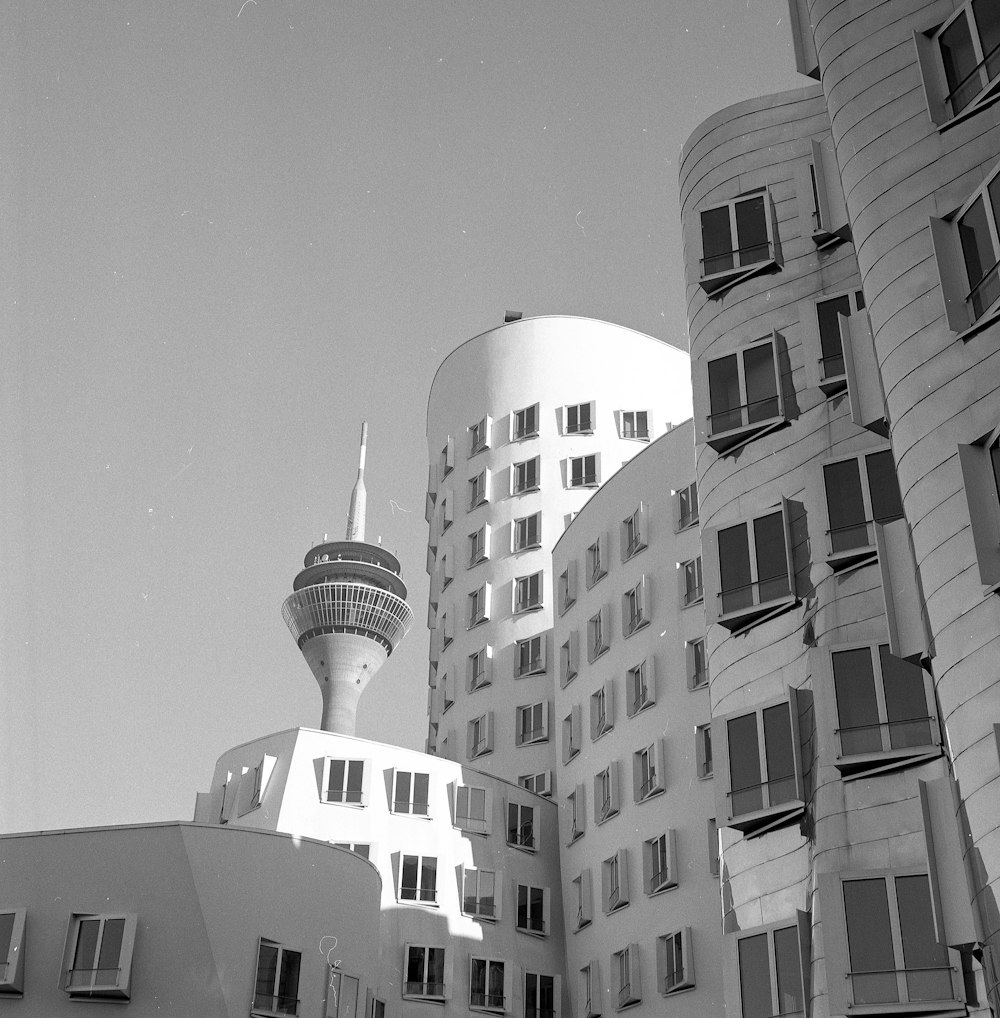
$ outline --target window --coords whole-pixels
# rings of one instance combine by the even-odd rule
[[[707,778],[712,776],[713,770],[711,724],[696,726],[695,733],[697,772],[699,778]]]
[[[546,700],[535,704],[516,707],[516,745],[522,745],[548,741],[548,704]]]
[[[633,796],[635,802],[642,802],[665,791],[665,773],[662,746],[658,739],[633,754]]]
[[[623,439],[630,439],[644,441],[649,441],[648,411],[621,411],[621,417],[620,434]]]
[[[341,848],[359,855],[366,859],[371,859],[371,844],[367,843],[339,842],[334,842],[334,847]]]
[[[710,407],[706,440],[720,455],[736,449],[752,439],[774,429],[784,423],[784,408],[776,352],[776,339],[772,337],[746,346],[731,354],[708,362],[708,400]]]
[[[715,592],[706,607],[707,622],[716,622],[733,632],[742,631],[795,605],[787,504],[783,502],[781,507],[762,516],[725,528],[710,528],[704,532],[704,551],[709,589]]]
[[[593,961],[581,969],[581,979],[583,1006],[583,1018],[599,1018],[601,1011],[601,999],[602,991],[599,983],[597,962]]]
[[[703,247],[701,287],[709,294],[720,293],[741,280],[777,263],[771,215],[769,193],[765,190],[754,194],[743,196],[719,206],[702,211],[700,216]]]
[[[467,660],[467,680],[469,692],[491,685],[492,675],[492,656],[490,647],[484,647],[470,655]]]
[[[489,620],[489,606],[490,584],[485,583],[468,595],[468,628],[472,628]]]
[[[330,967],[327,988],[327,996],[326,1007],[324,1012],[325,1018],[358,1018],[358,1003],[359,981],[356,977],[350,976]]]
[[[683,603],[685,607],[703,602],[703,589],[702,558],[699,556],[682,564],[684,589],[683,590]]]
[[[393,813],[409,813],[414,815],[425,816],[429,815],[429,774],[396,770],[394,776]]]
[[[19,994],[23,992],[23,966],[26,908],[0,910],[0,996],[8,994]]]
[[[451,526],[454,521],[454,515],[452,499],[449,494],[444,494],[441,500],[441,512],[442,516],[441,529],[442,534]]]
[[[678,532],[699,523],[699,510],[697,488],[697,481],[682,489],[677,492],[677,526]]]
[[[301,960],[301,952],[289,950],[277,943],[261,938],[259,942],[254,997],[250,1012],[255,1015],[297,1015],[299,1011],[298,991]]]
[[[695,987],[693,957],[691,947],[691,927],[684,927],[684,929],[659,937],[657,941],[657,980],[661,994],[666,995]]]
[[[490,822],[492,799],[491,792],[487,789],[474,786],[459,785],[456,789],[456,825],[464,830],[484,834],[489,833],[491,826]]]
[[[442,449],[440,456],[440,470],[442,478],[448,475],[454,469],[454,442],[451,436],[448,436],[445,446]]]
[[[507,844],[514,846],[533,850],[536,846],[536,831],[534,813],[534,806],[513,802],[508,802],[507,831]]]
[[[959,457],[980,579],[983,584],[993,589],[1000,581],[1000,428],[973,445],[958,445]]]
[[[488,546],[487,541],[488,527],[485,525],[469,535],[469,563],[470,567],[478,564],[488,558]]]
[[[567,797],[567,801],[570,811],[570,831],[569,843],[571,844],[584,834],[586,825],[585,806],[585,790],[583,785],[577,785],[574,790]]]
[[[827,561],[835,571],[860,562],[872,560],[875,556],[875,538],[874,525],[901,518],[903,513],[892,452],[888,449],[826,464],[823,468],[829,526]]]
[[[639,949],[637,944],[631,944],[612,955],[612,968],[615,978],[615,984],[613,988],[618,1010],[641,1001],[641,988],[639,970]]]
[[[578,673],[578,634],[575,629],[568,633],[567,639],[560,648],[560,678],[561,686],[565,687]]]
[[[721,855],[718,829],[715,817],[707,819],[707,828],[709,871],[711,875],[718,876],[720,865],[720,855]]]
[[[740,1018],[770,1018],[774,1016],[805,1015],[806,988],[809,960],[810,915],[799,911],[796,922],[775,924],[726,938],[727,962],[734,946],[739,979],[735,987],[739,996],[736,1002]]]
[[[513,610],[514,614],[542,608],[542,571],[525,576],[517,577],[514,582],[514,601]]]
[[[607,607],[602,607],[600,611],[588,620],[588,659],[591,663],[608,650],[610,645],[610,637],[609,614]]]
[[[323,788],[324,788],[323,801],[329,803],[364,805],[365,760],[346,760],[326,758],[325,762]]]
[[[518,440],[538,435],[538,403],[517,411],[512,416],[513,421],[512,440]]]
[[[407,945],[404,996],[411,997],[419,997],[444,998],[446,994],[445,971],[446,963],[446,952],[444,947],[428,947]]]
[[[506,1010],[505,978],[505,962],[473,957],[470,960],[470,992],[469,1007],[502,1012]]]
[[[798,719],[799,713],[797,691],[789,689],[789,699],[742,714],[714,718],[713,747],[722,757],[716,796],[726,825],[750,833],[760,833],[801,814],[804,809]]]
[[[677,886],[677,876],[675,864],[675,832],[671,829],[659,835],[643,842],[643,879],[645,894],[652,895]]]
[[[539,489],[539,460],[537,456],[525,461],[514,463],[512,467],[512,494],[518,494]]]
[[[819,370],[814,377],[827,397],[842,391],[848,386],[847,368],[840,316],[849,318],[865,309],[864,295],[860,289],[820,299],[803,310],[804,325]]]
[[[525,972],[524,1006],[524,1018],[555,1018],[557,1010],[556,1003],[556,980],[554,976]]]
[[[629,905],[628,868],[628,857],[627,850],[622,848],[609,858],[605,859],[602,864],[602,891],[603,911],[607,914]]]
[[[601,535],[596,541],[587,548],[586,556],[587,572],[587,588],[591,587],[607,573],[607,540],[605,535]]]
[[[551,796],[551,772],[546,770],[542,772],[519,776],[517,783],[522,787],[538,795]]]
[[[570,458],[569,463],[569,486],[573,488],[584,487],[596,487],[598,483],[597,453],[583,456]]]
[[[616,815],[619,809],[617,762],[612,761],[607,767],[595,776],[594,787],[594,811],[596,823],[600,824]]]
[[[579,705],[574,705],[568,715],[563,719],[562,734],[563,764],[566,764],[576,756],[582,748],[581,713]]]
[[[928,705],[934,703],[929,677],[920,666],[891,655],[888,644],[859,646],[833,650],[829,657],[836,705],[838,754],[835,763],[846,779],[920,762],[940,753],[940,736],[937,721]]]
[[[961,965],[954,962],[948,948],[937,943],[928,877],[923,873],[867,873],[862,876],[828,874],[821,876],[819,887],[832,1014],[903,1013],[962,1010]]]
[[[655,703],[655,696],[654,673],[653,669],[654,659],[650,658],[641,662],[626,671],[627,703],[627,715],[631,717]]]
[[[686,642],[686,650],[688,685],[689,690],[703,688],[708,685],[709,678],[707,656],[704,639],[699,638]]]
[[[469,511],[470,511],[489,501],[489,491],[490,471],[486,468],[469,480]]]
[[[573,889],[576,905],[576,925],[574,929],[578,930],[590,925],[593,919],[592,908],[592,898],[591,875],[589,869],[584,869],[572,882]]]
[[[442,713],[445,713],[454,703],[454,698],[449,696],[448,676],[446,674],[441,677],[440,681],[442,704]]]
[[[469,428],[470,446],[470,457],[490,447],[490,436],[492,428],[492,419],[488,414],[478,422]]]
[[[614,689],[612,681],[608,681],[590,696],[591,739],[595,740],[614,727]]]
[[[621,523],[621,540],[622,560],[626,561],[647,547],[647,511],[645,505],[641,503],[639,507]]]
[[[515,519],[513,525],[513,552],[539,547],[541,542],[541,513],[537,512],[529,516]]]
[[[593,414],[594,406],[592,402],[575,405],[570,405],[565,408],[565,434],[593,433]]]
[[[480,919],[495,920],[499,919],[498,898],[497,892],[498,886],[496,871],[486,869],[464,868],[463,873],[463,913]]]
[[[548,914],[549,910],[548,894],[546,889],[518,883],[517,888],[517,905],[516,928],[522,931],[545,935],[549,930]]]
[[[576,601],[576,573],[577,569],[575,561],[570,561],[563,572],[559,575],[558,586],[558,610],[561,615]]]
[[[543,673],[545,669],[545,638],[543,634],[516,641],[515,677],[522,677],[527,675]]]
[[[492,712],[488,712],[468,722],[468,738],[467,755],[470,760],[490,753],[493,747],[492,718]]]
[[[373,997],[371,1001],[371,1006],[368,1018],[385,1018],[385,1001]]]
[[[437,900],[436,884],[437,862],[435,857],[411,855],[404,854],[401,859],[399,894],[399,900],[419,902],[423,904],[435,904]]]
[[[441,613],[439,630],[440,632],[440,645],[442,651],[448,648],[453,641],[454,637],[453,623],[451,614],[447,611]]]
[[[442,552],[440,559],[441,589],[442,591],[450,585],[454,578],[454,569],[452,565],[451,557],[446,553]]]

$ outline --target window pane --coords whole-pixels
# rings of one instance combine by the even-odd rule
[[[786,555],[783,517],[780,511],[753,521],[757,569],[757,590],[759,603],[786,596],[790,593],[788,570],[788,563]]]
[[[834,653],[832,657],[838,716],[841,753],[846,756],[863,753],[880,752],[883,748],[878,712],[873,664],[870,649],[863,648]]]
[[[842,296],[822,301],[817,304],[817,315],[821,347],[821,377],[828,378],[843,374],[845,370],[845,366],[838,318],[839,314],[850,316],[852,310],[849,295]]]
[[[942,61],[952,101],[952,112],[956,114],[966,107],[980,90],[980,79],[974,73],[977,63],[966,15],[962,14],[939,36],[939,42]]]
[[[900,748],[930,745],[932,740],[922,670],[919,666],[890,655],[888,645],[881,645],[879,651],[891,748]]]
[[[95,982],[99,984],[118,984],[119,962],[124,931],[125,922],[124,918],[106,920],[101,941],[100,951]]]
[[[427,964],[428,982],[433,984],[431,992],[442,993],[444,985],[444,960],[445,948],[428,948],[428,953]]]
[[[730,766],[732,813],[737,816],[763,808],[763,800],[756,714],[749,714],[727,721]]]
[[[436,858],[432,857],[424,857],[422,861],[422,866],[420,880],[420,901],[436,901]]]
[[[747,525],[740,525],[720,530],[718,536],[722,612],[727,613],[751,606],[754,602],[751,578]]]
[[[740,939],[738,943],[739,966],[742,1007],[742,1018],[769,1018],[773,1015],[771,993],[767,937],[766,933]]]
[[[701,214],[705,276],[734,268],[733,248],[730,225],[730,210],[728,205],[721,208],[707,210]]]
[[[747,421],[751,423],[770,419],[779,415],[779,403],[777,397],[777,386],[774,362],[774,349],[770,344],[746,350],[743,355],[747,406]]]
[[[485,789],[477,788],[472,788],[468,790],[469,794],[468,805],[468,815],[473,819],[485,821],[485,807],[486,793]]]
[[[418,861],[418,857],[407,855],[403,857],[403,863],[401,885],[401,898],[413,900],[416,899]]]
[[[739,265],[747,265],[767,259],[770,253],[767,234],[765,202],[763,195],[736,202],[736,224],[739,249]]]
[[[279,978],[278,997],[276,1010],[290,1014],[296,1014],[298,1010],[297,1001],[301,955],[297,952],[291,951],[283,951],[281,957],[281,969]]]
[[[362,788],[364,765],[363,761],[357,761],[353,760],[348,762],[347,775],[347,791],[346,802],[362,802]],[[338,760],[341,768],[341,774],[343,774],[343,762]]]
[[[709,429],[710,433],[718,433],[742,426],[741,402],[737,358],[735,354],[708,363],[710,406]]]
[[[95,963],[100,925],[100,920],[94,919],[80,920],[71,976],[69,985],[89,985],[92,981],[93,971]]]
[[[996,273],[992,271],[995,265],[996,257],[990,235],[984,199],[981,195],[959,221],[958,228],[970,289],[970,299],[975,319],[979,318],[997,297]]]
[[[869,535],[859,471],[859,462],[855,459],[827,465],[823,467],[830,527],[830,550],[835,553],[868,546],[872,543],[873,535]]]
[[[424,964],[424,949],[417,947],[410,947],[407,968],[407,989],[411,992],[420,992],[420,987],[423,982]],[[473,960],[473,972],[475,972],[475,960]]]
[[[797,928],[793,926],[775,930],[773,934],[778,1002],[777,1014],[781,1015],[803,1012],[804,1008]]]
[[[341,760],[331,760],[329,769],[328,798],[331,801],[343,801],[343,796],[345,765],[345,761]]]
[[[410,800],[410,772],[397,771],[396,776],[396,784],[395,807],[398,810],[403,810],[408,811]]]
[[[763,710],[763,719],[766,765],[768,780],[768,803],[772,806],[795,799],[797,795],[790,714],[788,704],[780,704]]]
[[[883,878],[844,881],[843,887],[853,993],[854,1005],[894,1002],[899,1001],[886,886]]]
[[[1000,75],[1000,6],[993,0],[973,0],[972,7],[979,34],[982,50],[985,56],[986,70],[986,76],[990,81]]]
[[[9,953],[14,921],[15,917],[13,913],[4,913],[0,915],[0,977],[4,976],[3,964],[7,961]]]
[[[865,459],[872,506],[873,519],[877,522],[882,523],[901,518],[903,513],[892,451],[886,450],[868,455]]]
[[[277,974],[278,954],[278,947],[261,943],[259,949],[255,995],[259,1004],[269,1006],[274,992]]]
[[[903,950],[903,961],[906,971],[907,996],[910,1001],[929,1000],[948,1000],[953,997],[947,948],[937,943],[935,936],[928,880],[925,874],[895,878],[898,913]]]
[[[413,814],[426,815],[428,812],[428,797],[429,775],[424,773],[416,773],[413,777]]]

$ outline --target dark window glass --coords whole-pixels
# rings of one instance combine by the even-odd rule
[[[701,214],[704,258],[704,273],[708,275],[734,268],[733,247],[730,224],[730,210],[728,205],[723,207],[706,211]]]
[[[903,512],[894,461],[891,451],[886,450],[868,455],[865,459],[872,507],[872,516],[875,522],[882,523],[903,517]]]
[[[788,704],[780,704],[763,710],[763,718],[765,753],[768,781],[768,805],[773,806],[796,798],[796,786],[791,724]]]
[[[830,378],[845,373],[845,366],[839,324],[838,315],[850,316],[852,311],[849,295],[844,295],[817,303],[817,315],[821,347],[822,365],[822,378]]]
[[[742,1009],[742,1018],[770,1018],[773,1014],[771,992],[767,933],[739,939],[738,947]]]
[[[790,591],[785,542],[783,516],[780,511],[753,521],[757,571],[757,602],[762,603],[788,595]]]
[[[416,900],[417,896],[418,870],[419,859],[416,856],[404,855],[401,885],[401,898],[409,900]]]
[[[824,466],[824,473],[830,529],[830,550],[835,553],[870,545],[872,541],[866,522],[866,515],[859,473],[858,460],[848,460]]]
[[[278,960],[278,947],[261,943],[259,949],[255,994],[255,998],[259,1005],[270,1006],[276,980]]]
[[[424,857],[421,870],[420,883],[420,900],[432,902],[436,900],[436,859],[432,857]]]
[[[746,523],[718,531],[718,539],[722,608],[723,614],[749,607],[754,603],[750,567],[748,536]]]
[[[987,79],[992,80],[1000,74],[1000,6],[993,0],[973,0],[973,11],[980,37],[981,47],[985,57]]]
[[[739,250],[739,264],[742,266],[765,260],[769,257],[770,251],[768,241],[764,195],[736,202],[736,221]]]
[[[119,972],[119,961],[125,925],[125,918],[109,919],[105,921],[97,967],[96,980],[97,984],[117,984]]]
[[[879,650],[888,725],[890,746],[894,749],[930,745],[932,740],[922,670],[919,666],[890,655],[888,645],[880,645]]]
[[[865,648],[837,652],[832,655],[835,688],[837,703],[841,752],[844,756],[882,751],[882,739],[879,723],[874,673],[870,649]]]
[[[283,1013],[292,1014],[297,1014],[297,999],[301,956],[299,952],[289,951],[283,951],[281,957],[281,966],[279,978],[276,1010]]]
[[[771,344],[752,348],[744,352],[744,367],[747,398],[747,422],[752,423],[771,419],[779,415],[779,405],[774,364],[774,351]]]
[[[728,720],[727,725],[730,762],[730,784],[733,816],[737,816],[758,810],[763,807],[763,797],[758,740],[757,718],[754,713]]]
[[[940,52],[951,98],[952,111],[956,114],[962,111],[972,100],[980,89],[979,75],[975,73],[977,60],[966,15],[962,14],[955,19],[939,37]]]
[[[413,778],[413,806],[412,813],[425,816],[428,812],[428,801],[429,775],[424,773],[416,773]]]
[[[348,762],[347,780],[347,791],[346,802],[362,802],[362,788],[363,772],[364,766],[363,761],[352,761]],[[341,776],[343,772],[343,762],[338,760],[341,768]]]
[[[740,389],[739,384],[737,356],[734,354],[709,362],[709,390],[711,411],[709,429],[711,433],[719,433],[741,426],[742,422]]]
[[[0,978],[4,974],[2,965],[6,962],[9,954],[14,922],[15,917],[13,913],[0,914]]]
[[[803,992],[799,954],[798,932],[795,926],[776,930],[773,934],[775,963],[775,972],[778,1002],[777,1015],[785,1015],[804,1012]]]
[[[924,875],[895,877],[895,884],[906,981],[907,998],[911,1001],[947,1000],[953,997],[950,973],[950,963],[947,949],[938,943],[935,936],[928,878]]]
[[[853,997],[854,1005],[898,1002],[898,996],[889,912],[885,880],[881,878],[844,881],[843,886]]]
[[[408,812],[410,803],[410,786],[411,776],[409,772],[398,771],[396,774],[396,786],[395,809],[398,811]]]

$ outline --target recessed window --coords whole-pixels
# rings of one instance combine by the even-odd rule
[[[471,511],[489,501],[489,491],[490,471],[485,468],[469,480],[469,510]]]
[[[576,561],[570,561],[558,578],[558,610],[561,616],[576,602],[577,572]]]
[[[502,1013],[506,1008],[505,979],[505,962],[483,958],[471,957],[470,962],[470,993],[469,1004],[470,1008],[494,1011]]]
[[[738,198],[719,206],[702,211],[700,215],[703,251],[701,286],[710,294],[719,293],[743,279],[777,263],[770,211],[770,198],[767,191]]]
[[[563,719],[562,732],[563,764],[567,763],[577,755],[582,748],[582,739],[580,709],[579,705],[574,705],[568,715]]]
[[[587,580],[588,589],[601,579],[607,572],[607,538],[603,535],[588,547],[586,552]]]
[[[540,634],[515,642],[515,677],[522,677],[527,675],[544,673],[545,669],[545,636]]]
[[[708,392],[710,408],[706,441],[720,454],[736,449],[752,439],[779,426],[784,423],[784,403],[781,389],[775,339],[769,338],[746,346],[731,354],[708,362]]]
[[[459,785],[456,790],[456,825],[464,830],[482,834],[489,833],[490,825],[490,815],[491,795],[488,789],[472,786]]]
[[[518,776],[517,783],[522,787],[536,794],[546,796],[551,796],[551,771],[544,771]]]
[[[583,1018],[598,1018],[601,1014],[601,1000],[602,992],[598,975],[598,965],[596,961],[590,963],[581,969],[581,983],[583,1006]]]
[[[586,824],[585,807],[585,791],[583,785],[577,785],[567,797],[567,802],[570,812],[570,822],[569,843],[574,842],[585,833]]]
[[[741,1018],[764,1018],[771,1015],[805,1015],[804,972],[808,972],[809,962],[807,941],[810,918],[808,914],[799,912],[797,922],[780,924],[739,935],[735,939],[739,977],[738,986],[739,999],[735,1001]],[[727,954],[731,948],[727,937]]]
[[[522,745],[531,744],[548,741],[548,705],[547,701],[537,703],[525,706],[521,706],[516,709],[516,745]]]
[[[259,942],[254,994],[251,1010],[252,1015],[296,1015],[300,1012],[298,994],[301,962],[301,952],[290,950],[276,942],[261,938]]]
[[[515,519],[513,525],[513,552],[539,547],[541,542],[541,513],[537,512],[529,516]]]
[[[445,590],[450,585],[454,578],[454,570],[451,557],[446,553],[442,553],[440,559],[441,591]]]
[[[0,996],[10,994],[19,994],[23,992],[23,975],[24,937],[26,918],[26,908],[0,910]]]
[[[533,806],[511,802],[508,805],[507,830],[507,843],[512,846],[534,850],[536,846],[536,833],[535,810]]]
[[[489,620],[489,606],[490,584],[486,583],[468,594],[468,628],[472,628]]]
[[[512,494],[519,494],[537,490],[539,486],[539,460],[537,456],[527,460],[514,463],[511,469],[512,473]]]
[[[588,637],[588,659],[591,663],[608,650],[610,645],[609,611],[604,606],[600,611],[589,619],[587,627]]]
[[[709,873],[714,876],[718,876],[720,867],[720,857],[721,855],[718,828],[715,817],[707,819],[707,837],[709,868]]]
[[[707,724],[695,727],[696,761],[698,778],[707,778],[712,776],[713,772],[712,740],[711,725]]]
[[[447,674],[442,675],[439,685],[441,688],[442,714],[447,712],[454,703],[454,697],[449,695],[449,687]]]
[[[469,428],[470,448],[470,457],[490,447],[490,435],[492,424],[492,419],[487,415]]]
[[[840,316],[848,318],[866,308],[862,290],[854,290],[817,300],[814,306],[816,333],[813,343],[818,339],[818,349],[812,348],[818,367],[819,386],[828,397],[843,391],[848,386],[847,369]],[[811,334],[811,328],[806,331]]]
[[[560,683],[563,688],[578,674],[578,633],[573,629],[568,635],[567,639],[560,647]]]
[[[538,403],[517,411],[512,416],[513,423],[512,430],[512,440],[518,440],[538,435]]]
[[[485,525],[469,535],[469,566],[474,566],[488,558],[488,545],[487,541],[488,527]]]
[[[436,881],[437,861],[435,857],[403,854],[401,859],[399,900],[418,902],[422,904],[436,904],[437,900]]]
[[[686,642],[687,679],[688,689],[692,690],[702,688],[708,685],[709,677],[707,655],[704,638],[697,638]]]
[[[492,751],[493,746],[492,719],[492,712],[488,712],[468,722],[468,741],[467,754],[469,759],[480,757]]]
[[[593,921],[591,875],[589,869],[584,869],[572,882],[572,892],[575,899],[576,909],[576,930],[582,929]]]
[[[525,972],[524,1001],[524,1018],[555,1018],[558,1013],[556,989],[556,977],[530,972]]]
[[[609,681],[600,687],[590,698],[591,728],[591,737],[594,741],[599,738],[614,726],[614,711],[613,684]]]
[[[618,814],[620,808],[618,790],[617,762],[613,761],[595,776],[594,785],[594,812],[596,824],[600,824]]]
[[[517,577],[514,582],[514,599],[513,610],[515,614],[538,609],[542,607],[542,571],[525,576]]]
[[[677,886],[677,876],[675,862],[675,834],[673,830],[669,830],[659,835],[645,840],[643,844],[643,864],[644,890],[647,895],[653,895]]]
[[[701,555],[682,564],[683,582],[683,603],[685,607],[703,602],[704,594]]]
[[[649,441],[649,416],[648,411],[621,411],[620,420],[620,433],[622,438],[641,441]]]
[[[593,415],[594,406],[592,402],[565,406],[565,434],[593,433]]]
[[[407,813],[420,816],[427,816],[429,812],[429,774],[425,773],[403,771],[397,770],[394,775],[393,813]]]
[[[628,869],[628,855],[626,849],[619,849],[616,853],[602,862],[602,888],[603,910],[606,914],[613,912],[625,907],[629,904]]]
[[[371,859],[371,843],[343,842],[334,842],[334,847],[341,848],[359,855],[366,859]]]
[[[442,947],[427,947],[407,944],[406,953],[406,969],[404,987],[404,997],[422,997],[440,999],[444,998],[446,992],[445,975],[446,949]]]
[[[626,561],[647,547],[648,542],[647,527],[647,511],[645,505],[640,503],[639,507],[622,522],[621,529],[621,542],[622,560]]]
[[[650,596],[649,583],[644,575],[637,584],[623,595],[622,604],[622,624],[623,636],[627,638],[650,623]]]
[[[360,805],[364,804],[363,797],[365,762],[361,760],[353,760],[326,758],[324,768],[324,802]]]
[[[357,1008],[359,989],[359,979],[330,967],[327,988],[327,998],[325,1012],[325,1018],[357,1018],[358,1012]]]
[[[499,919],[498,908],[498,889],[497,872],[487,869],[465,868],[463,872],[463,913],[480,919],[495,920]]]
[[[586,487],[596,487],[598,483],[597,454],[591,454],[584,456],[569,458],[569,486],[573,488]]]
[[[492,663],[491,648],[485,646],[468,656],[467,663],[467,684],[470,692],[480,689],[491,684],[492,678]]]
[[[441,532],[442,534],[450,528],[454,521],[454,511],[453,500],[450,494],[444,494],[441,499]]]
[[[662,747],[659,739],[633,753],[633,783],[634,801],[642,802],[663,792],[665,785]]]
[[[548,889],[517,883],[517,903],[516,926],[518,930],[542,935],[548,933]]]
[[[454,629],[452,615],[449,611],[441,612],[439,630],[440,647],[442,651],[448,648],[453,641],[454,637]]]
[[[626,713],[631,717],[655,703],[655,689],[653,669],[653,659],[649,658],[628,669],[626,673],[627,706]]]
[[[449,436],[444,447],[442,449],[440,456],[440,460],[441,476],[444,477],[448,475],[454,467],[454,443],[452,437]]]
[[[981,582],[992,590],[1000,581],[1000,428],[975,444],[958,446],[959,456],[974,548]]]
[[[659,937],[657,943],[658,981],[660,994],[667,995],[695,987],[691,930],[689,926],[682,929]]]
[[[699,509],[697,489],[697,482],[693,482],[677,492],[677,530],[681,531],[693,526],[699,522]]]
[[[619,1010],[641,1001],[641,986],[639,976],[639,950],[637,944],[632,944],[612,954],[612,969],[614,976],[613,993]]]

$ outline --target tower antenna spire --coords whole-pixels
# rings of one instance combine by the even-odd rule
[[[368,426],[367,421],[363,421],[362,425],[358,473],[356,482],[352,491],[347,523],[346,540],[351,541],[365,541],[366,491],[364,480]]]

